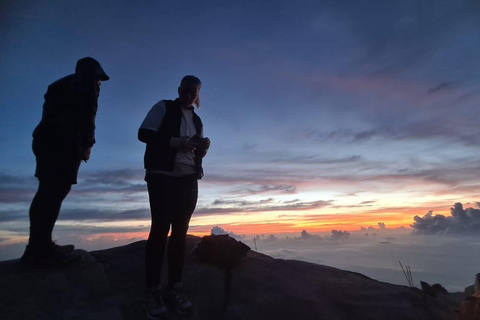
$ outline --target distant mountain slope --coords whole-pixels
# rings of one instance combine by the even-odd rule
[[[191,254],[187,255],[184,277],[184,288],[195,305],[194,315],[190,317],[172,315],[171,319],[283,320],[315,320],[398,320],[449,320],[458,319],[458,308],[463,298],[462,294],[449,294],[433,297],[417,289],[380,282],[359,274],[340,270],[335,268],[298,261],[276,259],[251,251],[241,266],[233,270],[230,297],[226,311],[223,312],[225,293],[225,273],[212,266],[197,263]],[[145,240],[125,246],[90,252],[81,251],[84,259],[79,264],[67,267],[51,269],[45,268],[27,268],[19,264],[18,260],[0,262],[0,318],[6,320],[47,320],[86,319],[90,320],[145,319],[143,307],[144,289],[144,254]],[[189,236],[187,243],[190,250],[200,238]]]

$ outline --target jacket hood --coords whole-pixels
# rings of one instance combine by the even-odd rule
[[[98,79],[102,81],[106,81],[110,79],[110,78],[105,72],[98,61],[93,58],[89,57],[85,57],[77,61],[76,67],[75,69],[75,73],[85,79]]]

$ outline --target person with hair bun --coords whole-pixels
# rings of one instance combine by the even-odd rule
[[[162,100],[151,108],[138,131],[138,139],[146,144],[144,163],[152,219],[150,231],[146,246],[145,269],[147,291],[146,296],[146,310],[148,319],[161,319],[168,316],[167,306],[179,314],[191,314],[194,306],[183,291],[182,280],[187,232],[190,220],[196,206],[198,194],[198,180],[203,177],[202,160],[210,147],[210,140],[203,137],[203,125],[199,116],[195,113],[193,105],[200,106],[199,94],[202,84],[196,76],[188,75],[183,78],[178,89],[178,97],[174,100]],[[168,281],[163,297],[160,281],[161,269],[165,252],[167,253]],[[171,234],[167,246],[167,238],[171,227]]]

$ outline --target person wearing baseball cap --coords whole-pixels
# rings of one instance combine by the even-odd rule
[[[74,252],[74,245],[61,246],[52,241],[52,232],[60,211],[61,204],[70,191],[72,184],[77,184],[77,176],[81,161],[87,162],[90,157],[91,148],[95,143],[95,120],[98,104],[101,81],[106,81],[110,79],[98,61],[90,57],[79,59],[76,65],[75,72],[50,84],[44,98],[42,119],[34,131],[32,147],[36,160],[36,166],[35,175],[39,181],[38,189],[31,204],[29,213],[30,223],[30,235],[28,244],[21,259],[22,263],[33,265],[50,265],[67,264],[81,259],[81,255]]]

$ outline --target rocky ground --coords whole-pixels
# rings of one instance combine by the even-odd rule
[[[195,304],[194,314],[190,317],[171,315],[170,319],[191,319],[266,320],[271,319],[324,320],[386,320],[449,320],[458,319],[458,309],[464,297],[462,293],[430,295],[418,289],[380,282],[357,273],[349,272],[326,266],[291,260],[274,259],[265,255],[250,251],[241,265],[233,270],[228,302],[225,309],[225,272],[213,266],[201,264],[189,253],[187,257],[184,275],[184,289]],[[38,268],[21,266],[18,259],[0,262],[0,318],[5,320],[108,319],[146,319],[143,307],[144,291],[144,240],[126,246],[92,252],[80,251],[84,257],[79,264],[61,268]],[[188,241],[189,252],[201,239],[189,236]]]

